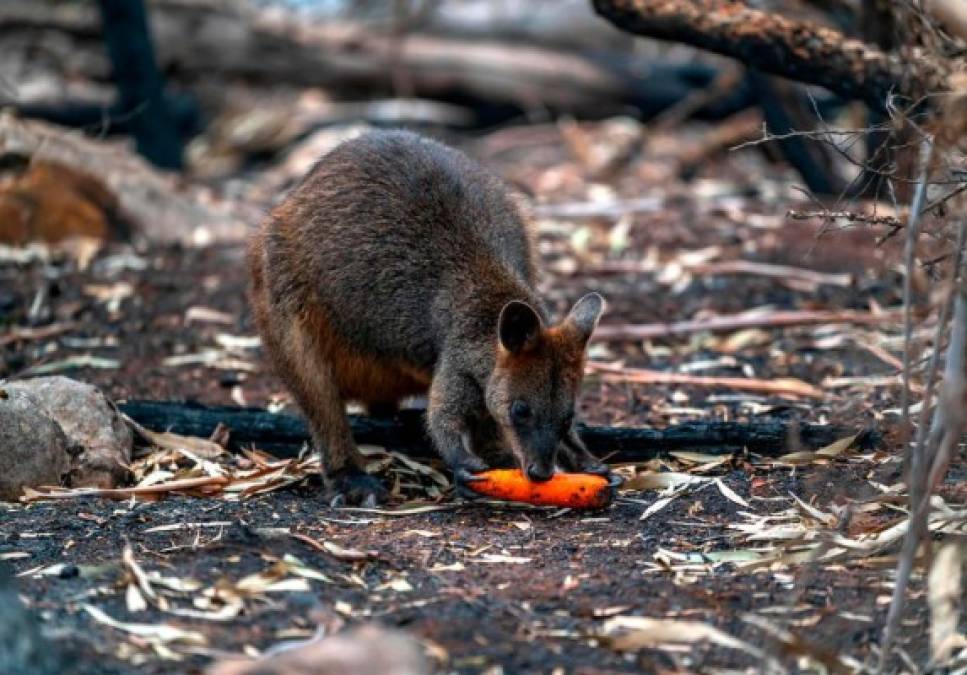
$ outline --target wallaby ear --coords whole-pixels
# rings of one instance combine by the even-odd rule
[[[511,301],[502,308],[498,322],[498,336],[502,347],[510,353],[519,353],[533,348],[539,339],[541,328],[541,320],[536,311],[527,303],[519,301]]]
[[[587,343],[605,307],[605,300],[598,293],[590,293],[578,300],[572,308],[563,323],[576,333],[582,343]]]

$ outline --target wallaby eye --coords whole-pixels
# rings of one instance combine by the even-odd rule
[[[516,400],[511,404],[509,413],[511,418],[514,422],[524,422],[530,419],[532,412],[530,406],[524,401],[520,400]]]

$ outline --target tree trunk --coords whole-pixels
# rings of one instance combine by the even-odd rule
[[[148,28],[148,21],[143,0],[99,0],[103,34],[112,65],[112,71],[118,94],[115,114],[127,119],[139,152],[157,166],[175,170],[182,168],[182,142],[164,96],[164,82],[156,64],[152,40]]]

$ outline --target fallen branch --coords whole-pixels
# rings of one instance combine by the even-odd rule
[[[679,42],[736,59],[761,71],[824,87],[846,98],[863,100],[876,109],[885,112],[892,98],[898,95],[918,102],[928,94],[949,91],[947,68],[921,55],[885,53],[874,46],[846,37],[838,31],[811,22],[792,19],[777,13],[754,9],[741,2],[729,0],[593,0],[596,11],[619,28],[642,36]]]
[[[693,422],[661,429],[637,427],[599,427],[579,425],[579,433],[592,451],[612,462],[632,462],[645,461],[672,450],[700,448],[705,452],[728,454],[743,448],[767,456],[778,456],[790,451],[823,447],[857,430],[830,425],[800,424],[794,422],[769,420],[746,423],[730,422]],[[293,456],[310,440],[305,420],[295,415],[269,413],[260,409],[229,407],[210,407],[172,402],[130,401],[118,405],[121,411],[145,427],[189,436],[208,437],[220,422],[231,429],[229,447],[234,450],[253,445],[280,456]],[[401,449],[413,457],[438,457],[426,435],[424,413],[417,410],[403,410],[393,418],[383,419],[350,415],[350,425],[357,442]],[[864,434],[862,443],[866,448],[878,443],[878,434],[872,432]]]
[[[727,332],[750,328],[777,328],[829,324],[856,324],[867,325],[884,323],[898,319],[901,315],[897,312],[888,311],[877,314],[852,310],[839,310],[823,311],[804,310],[800,311],[779,311],[757,314],[745,314],[718,316],[702,320],[692,320],[670,323],[642,324],[602,325],[595,330],[592,339],[598,341],[634,341],[683,335],[706,331],[715,332]]]
[[[824,398],[824,391],[803,381],[792,378],[780,378],[769,380],[733,377],[698,376],[635,368],[630,368],[597,362],[588,362],[587,367],[588,372],[600,373],[604,381],[643,384],[659,384],[682,385],[705,387],[716,387],[778,395],[790,395],[813,398]]]
[[[690,273],[714,275],[741,274],[766,277],[812,284],[845,287],[851,286],[852,278],[850,274],[839,274],[825,273],[803,268],[744,260],[728,260],[716,262],[689,264],[683,264],[682,268]],[[576,272],[595,274],[647,273],[655,272],[655,265],[646,265],[636,260],[608,260],[595,264],[583,265],[572,269]]]
[[[695,273],[712,275],[741,274],[774,278],[784,280],[799,281],[817,285],[825,285],[847,287],[852,284],[852,275],[844,273],[838,274],[824,273],[809,269],[744,260],[725,261],[699,264],[685,267],[690,271]]]
[[[634,199],[603,202],[572,202],[541,204],[534,205],[531,210],[534,216],[545,218],[571,218],[575,219],[586,218],[612,217],[616,218],[627,214],[646,213],[652,213],[658,211],[664,207],[666,200],[662,197],[644,197]]]

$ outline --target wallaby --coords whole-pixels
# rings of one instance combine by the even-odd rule
[[[364,461],[353,440],[345,410],[346,401],[359,401],[372,410],[392,410],[403,397],[429,392],[427,418],[430,437],[463,490],[474,473],[495,465],[515,463],[534,481],[549,480],[557,464],[567,470],[608,474],[607,467],[590,454],[574,430],[574,402],[583,376],[586,344],[603,310],[604,300],[594,292],[580,299],[560,323],[553,326],[535,290],[536,265],[533,243],[523,216],[501,181],[461,152],[406,131],[375,131],[345,142],[324,156],[293,191],[270,213],[251,240],[248,257],[252,278],[251,301],[266,352],[308,419],[314,443],[321,453],[325,482],[334,502],[373,503],[388,496],[381,482],[364,472]]]

